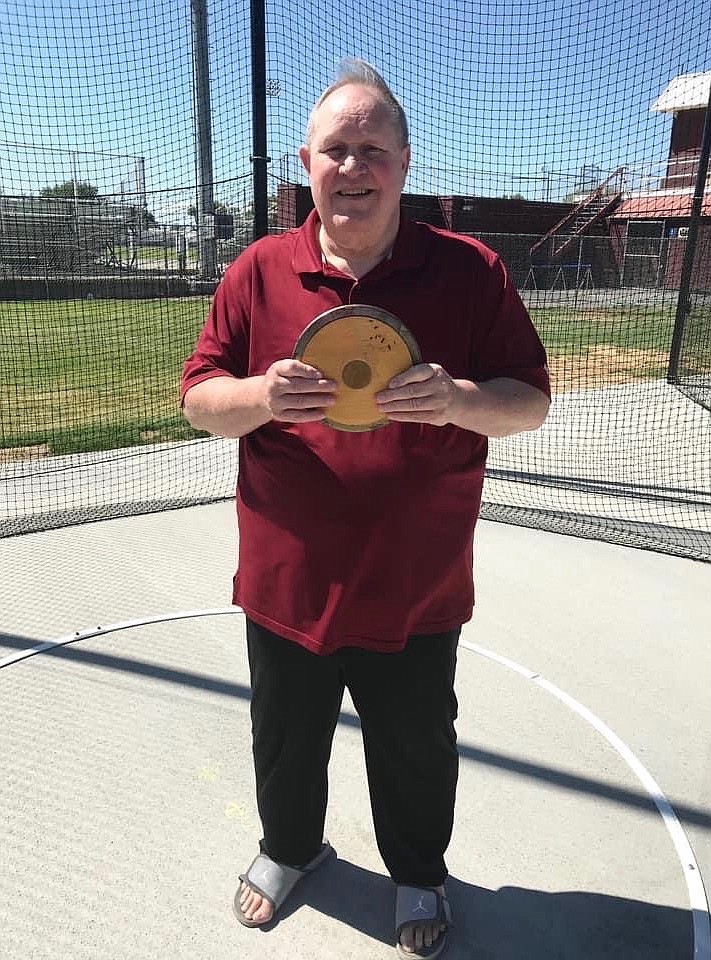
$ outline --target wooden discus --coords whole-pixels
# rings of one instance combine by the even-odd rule
[[[324,376],[337,382],[337,398],[324,421],[334,429],[357,432],[372,430],[386,424],[388,420],[377,408],[375,397],[395,375],[420,362],[420,351],[412,334],[398,318],[384,309],[364,304],[353,304],[331,309],[319,315],[306,327],[296,343],[293,357],[318,369]]]

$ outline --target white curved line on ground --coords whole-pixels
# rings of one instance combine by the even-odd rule
[[[4,667],[58,647],[65,646],[83,640],[136,627],[179,620],[239,613],[243,613],[242,608],[235,606],[218,608],[177,612],[173,614],[161,614],[149,617],[144,617],[112,624],[105,627],[99,626],[82,630],[17,652],[8,656],[0,661],[0,670]]]
[[[656,807],[670,836],[680,862],[687,887],[693,923],[693,960],[711,960],[711,928],[708,903],[697,862],[682,826],[669,802],[654,779],[630,748],[601,720],[581,703],[534,671],[512,660],[466,640],[460,640],[460,647],[499,664],[533,682],[554,696],[593,727],[612,747],[625,762],[645,788]],[[87,629],[19,651],[0,660],[0,669],[38,654],[83,640],[136,627],[177,620],[226,615],[240,614],[245,611],[235,606],[156,615]]]
[[[708,903],[701,874],[691,847],[682,826],[671,805],[652,776],[633,752],[603,721],[582,704],[564,691],[537,673],[516,662],[480,646],[461,639],[460,646],[476,654],[498,663],[536,684],[554,696],[593,727],[614,749],[637,777],[654,803],[670,836],[680,862],[686,883],[692,916],[694,945],[693,960],[711,960],[711,928]]]

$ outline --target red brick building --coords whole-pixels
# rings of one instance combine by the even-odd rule
[[[686,245],[686,240],[701,149],[706,108],[711,90],[711,71],[681,75],[673,79],[651,107],[653,111],[669,114],[673,117],[668,158],[665,171],[656,183],[648,184],[645,189],[627,193],[609,219],[610,236],[622,278],[628,272],[651,279],[650,275],[655,274],[659,285],[669,288],[678,288]],[[711,183],[707,183],[707,188],[703,198],[696,259],[691,288],[711,290]]]

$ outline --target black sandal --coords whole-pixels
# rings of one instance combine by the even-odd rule
[[[448,933],[451,922],[451,910],[447,897],[434,888],[421,888],[398,884],[396,898],[395,920],[396,930],[396,949],[399,956],[408,960],[432,960],[443,952],[447,945]],[[445,928],[432,945],[412,952],[405,951],[400,942],[400,935],[405,927],[425,923],[439,924]]]

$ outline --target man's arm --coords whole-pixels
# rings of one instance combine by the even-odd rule
[[[239,379],[227,374],[211,377],[187,389],[183,402],[183,411],[188,421],[194,428],[227,438],[238,438],[275,419],[292,422],[305,422],[321,420],[335,400],[333,381],[323,378],[319,371],[298,361],[287,359],[277,361],[262,375]]]
[[[214,435],[230,438],[239,438],[271,420],[271,414],[264,401],[263,376],[238,379],[226,374],[202,381],[187,390],[183,402],[183,411],[186,418],[195,429],[204,430]]]
[[[452,381],[459,391],[459,402],[455,405],[450,422],[465,429],[472,430],[490,437],[503,437],[520,432],[535,430],[543,424],[549,410],[550,400],[542,391],[524,382],[508,378],[498,378],[478,384],[463,380]]]
[[[511,378],[497,378],[481,383],[452,378],[439,364],[419,364],[392,379],[388,388],[378,395],[378,407],[389,419],[405,422],[423,422],[438,426],[450,424],[491,437],[501,437],[538,428],[544,421],[550,405],[547,395],[535,387]]]

